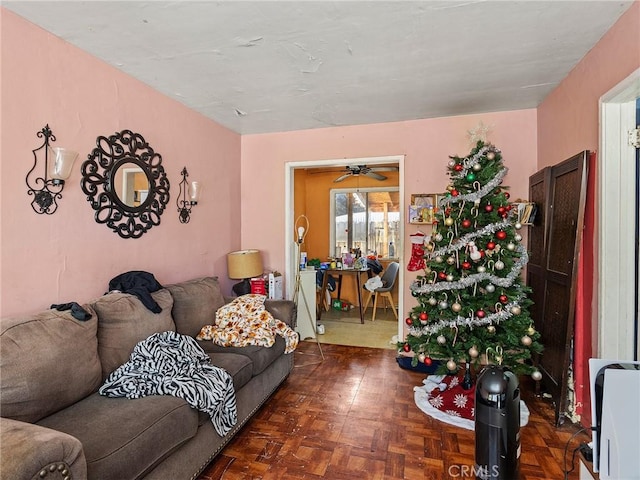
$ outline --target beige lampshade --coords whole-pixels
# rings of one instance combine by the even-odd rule
[[[258,250],[250,250],[243,250],[232,252],[227,255],[228,271],[229,278],[236,279],[245,279],[263,275],[263,268],[261,254]]]

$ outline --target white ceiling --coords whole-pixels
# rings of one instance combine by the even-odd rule
[[[249,134],[359,124],[388,122],[537,107],[633,2],[629,0],[589,1],[485,1],[481,0],[417,1],[169,1],[75,1],[3,1],[2,5],[47,30],[238,133]]]

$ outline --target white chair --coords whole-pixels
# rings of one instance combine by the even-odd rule
[[[374,291],[367,290],[367,297],[364,308],[365,312],[373,295],[375,295],[373,307],[372,321],[375,321],[375,317],[377,309],[378,299],[381,296],[385,298],[385,302],[388,302],[392,309],[397,321],[398,319],[398,314],[394,304],[391,292],[396,282],[399,271],[399,262],[391,262],[383,273],[381,279],[383,286],[375,289]]]

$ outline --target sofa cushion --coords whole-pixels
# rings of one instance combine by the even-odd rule
[[[242,347],[225,347],[217,345],[209,340],[199,340],[198,343],[207,354],[224,353],[233,353],[243,355],[247,357],[251,360],[252,368],[252,376],[258,375],[266,369],[275,359],[284,354],[286,344],[283,337],[276,335],[274,344],[270,347],[265,347],[253,345]]]
[[[0,321],[0,389],[2,393],[0,401],[2,416],[31,423],[60,410],[96,391],[102,381],[96,334],[98,321],[96,315],[89,305],[82,306],[93,317],[86,321],[75,320],[70,311],[49,310],[24,317],[5,318]]]
[[[156,314],[147,309],[135,295],[114,292],[103,296],[96,300],[92,305],[99,317],[98,328],[98,350],[102,367],[102,374],[103,380],[118,367],[127,361],[136,344],[155,333],[167,331],[175,331],[175,325],[172,318],[171,312],[173,304],[173,298],[168,290],[162,289],[151,294],[154,300],[159,304],[162,309],[160,313]]]
[[[176,325],[176,332],[189,336],[195,337],[203,326],[214,322],[217,309],[224,305],[225,301],[220,289],[218,277],[206,277],[166,286],[171,293],[174,301],[172,314]]]
[[[120,480],[126,478],[138,478],[150,470],[178,447],[196,434],[198,426],[198,411],[192,408],[182,399],[171,396],[150,396],[137,399],[115,398],[104,397],[96,393],[66,409],[39,421],[39,425],[66,433],[79,439],[83,446],[87,463],[88,477],[103,480]]]
[[[212,365],[219,367],[223,369],[232,376],[234,388],[236,392],[251,379],[253,371],[253,367],[251,359],[247,356],[229,352],[222,352],[218,353],[208,353],[208,355],[211,359]]]

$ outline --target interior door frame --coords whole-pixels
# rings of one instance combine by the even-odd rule
[[[286,162],[285,167],[285,257],[285,281],[287,293],[287,298],[292,298],[295,286],[293,281],[296,273],[295,249],[294,230],[295,221],[294,214],[294,170],[301,168],[316,168],[343,167],[347,165],[364,165],[372,166],[382,164],[397,163],[399,168],[400,223],[400,238],[403,239],[405,230],[404,179],[405,155],[392,155],[388,156],[332,159]],[[404,318],[403,311],[404,280],[403,275],[398,275],[398,328],[397,332],[398,338],[402,338],[403,332],[403,323],[399,320]],[[404,265],[404,248],[398,245],[398,256],[400,265]]]
[[[635,165],[635,148],[627,143],[627,131],[635,128],[635,99],[640,96],[640,68],[600,98],[600,157],[597,163],[598,199],[598,273],[595,277],[598,298],[594,306],[597,313],[597,323],[592,330],[597,333],[597,344],[591,345],[595,357],[624,360],[637,360],[640,354],[640,339],[635,338],[634,323],[639,314],[635,309],[634,300],[638,287],[635,282],[633,259],[635,255],[635,201],[635,180],[636,176],[629,173],[629,167]]]

